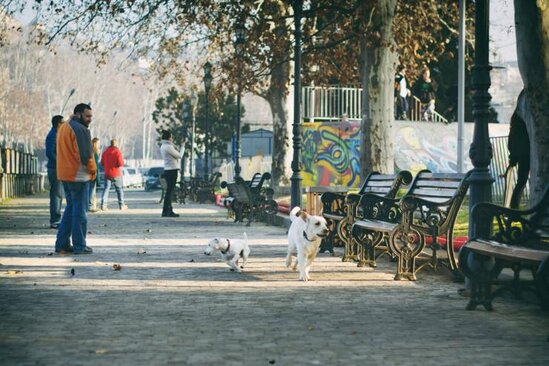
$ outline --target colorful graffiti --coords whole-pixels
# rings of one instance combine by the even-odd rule
[[[358,187],[360,183],[360,122],[330,122],[304,123],[303,135],[304,141],[302,155],[304,186],[337,186]],[[399,122],[394,123],[395,170],[407,169],[415,173],[423,169],[428,169],[434,172],[457,172],[457,124],[448,125],[418,122]],[[463,155],[464,167],[466,171],[472,168],[468,155],[474,125],[468,122],[464,127]],[[499,136],[507,136],[509,125],[497,124],[489,124],[490,137]]]
[[[360,145],[360,122],[354,122],[328,123],[304,123],[302,155],[304,186],[338,186],[357,187],[360,183],[360,165],[359,161]]]

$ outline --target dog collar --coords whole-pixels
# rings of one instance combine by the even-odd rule
[[[224,254],[225,254],[229,251],[230,247],[230,240],[228,239],[226,239],[228,244],[227,249],[226,247],[225,251],[222,251],[221,249],[221,253]]]
[[[307,241],[311,242],[315,241],[310,239],[307,237],[307,235],[305,231],[303,231],[303,232],[303,236]]]

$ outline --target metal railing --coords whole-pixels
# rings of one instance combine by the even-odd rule
[[[9,148],[2,147],[0,150],[0,202],[10,198],[20,197],[26,195],[34,194],[44,189],[45,176],[38,172],[38,158],[32,154],[26,153]]]
[[[328,121],[339,120],[344,116],[350,120],[361,120],[362,116],[361,110],[362,100],[362,88],[346,87],[333,86],[331,87],[302,87],[302,113],[304,120],[308,122],[321,121]]]
[[[345,117],[348,120],[362,120],[362,88],[352,87],[341,87],[337,86],[323,87],[310,86],[302,88],[302,102],[301,104],[303,117],[306,122],[339,120]],[[409,119],[417,121],[422,121],[426,120],[422,111],[422,103],[418,98],[412,95],[410,98],[410,104]],[[430,116],[429,120],[433,122],[448,123],[448,120],[435,111]]]
[[[410,97],[411,104],[410,102],[410,109],[409,113],[410,115],[410,119],[416,121],[427,121],[441,123],[448,123],[448,120],[445,118],[435,110],[427,119],[424,112],[425,106],[416,96],[412,95]]]

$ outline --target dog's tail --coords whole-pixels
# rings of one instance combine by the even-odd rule
[[[300,212],[301,212],[301,209],[298,205],[291,210],[289,215],[291,220],[292,221],[293,221],[298,217]]]

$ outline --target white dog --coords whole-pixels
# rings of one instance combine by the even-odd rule
[[[250,253],[250,249],[248,245],[248,241],[246,233],[244,233],[244,240],[223,238],[217,237],[210,240],[204,252],[205,255],[210,255],[214,252],[219,251],[223,260],[231,267],[231,270],[241,272],[248,259]],[[239,267],[239,260],[242,259],[241,265]]]
[[[322,238],[326,237],[329,232],[326,221],[323,217],[319,216],[310,215],[303,211],[298,207],[294,207],[290,213],[291,225],[288,232],[288,250],[286,260],[286,266],[291,267],[295,270],[299,265],[299,280],[307,281],[310,279],[309,275],[309,271],[313,262],[317,255]],[[292,265],[292,256],[297,253],[296,262]]]

